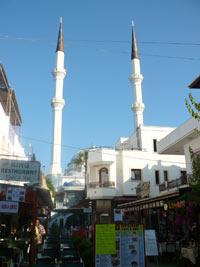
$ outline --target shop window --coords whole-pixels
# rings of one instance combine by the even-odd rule
[[[153,146],[154,152],[157,152],[157,140],[155,139],[153,139]]]
[[[104,185],[104,183],[109,181],[108,173],[108,169],[104,167],[105,168],[101,168],[99,171],[99,178],[100,186],[103,185]]]
[[[168,171],[165,170],[164,173],[164,181],[167,182],[168,182]]]
[[[131,169],[131,180],[141,180],[141,169]]]
[[[160,177],[159,172],[157,169],[155,172],[155,181],[156,185],[159,185],[160,183]]]

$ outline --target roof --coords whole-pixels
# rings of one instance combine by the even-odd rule
[[[196,79],[192,81],[192,82],[188,87],[192,89],[199,89],[200,87],[200,74]]]
[[[63,39],[62,28],[62,16],[60,19],[60,24],[59,33],[57,47],[56,52],[59,51],[65,52],[64,51]]]
[[[131,59],[139,59],[137,48],[136,40],[135,35],[134,29],[134,25],[132,22],[132,48],[131,55]]]

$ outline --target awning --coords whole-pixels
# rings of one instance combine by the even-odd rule
[[[143,209],[156,207],[160,207],[164,205],[164,201],[167,201],[169,198],[170,200],[179,196],[181,194],[178,192],[171,192],[169,193],[160,195],[155,197],[145,198],[131,202],[123,204],[119,204],[118,207],[118,208],[132,210],[139,210]]]

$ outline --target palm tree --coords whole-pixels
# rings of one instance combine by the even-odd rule
[[[50,191],[51,191],[52,195],[52,197],[55,197],[55,189],[53,184],[51,180],[48,176],[44,177],[46,178],[46,184]]]
[[[84,166],[85,170],[85,192],[87,195],[87,167],[88,155],[88,151],[86,150],[84,151],[82,153],[82,151],[78,153],[76,157],[74,158],[73,162],[77,167],[81,167]]]

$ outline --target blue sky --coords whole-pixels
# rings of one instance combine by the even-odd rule
[[[134,20],[142,74],[144,78],[142,85],[143,101],[145,105],[144,118],[144,125],[177,127],[190,117],[185,107],[185,99],[189,94],[188,84],[200,74],[200,37],[199,33],[200,23],[199,17],[200,7],[200,0],[170,0],[166,1],[154,0],[103,0],[99,1],[93,0],[0,0],[0,7],[1,12],[0,21],[0,59],[6,72],[9,83],[15,91],[23,120],[22,137],[22,143],[26,148],[30,142],[37,159],[46,166],[45,172],[49,171],[52,131],[52,110],[50,103],[54,89],[54,81],[51,73],[55,63],[55,54],[59,25],[59,17],[63,16],[63,33],[65,48],[65,67],[67,71],[67,75],[64,81],[64,96],[66,104],[63,110],[62,149],[62,167],[63,171],[74,154],[81,148],[86,148],[92,145],[99,146],[114,146],[119,137],[127,137],[132,134],[134,125],[131,108],[132,100],[132,88],[130,82],[131,21]],[[200,92],[194,91],[194,96],[199,99]]]

